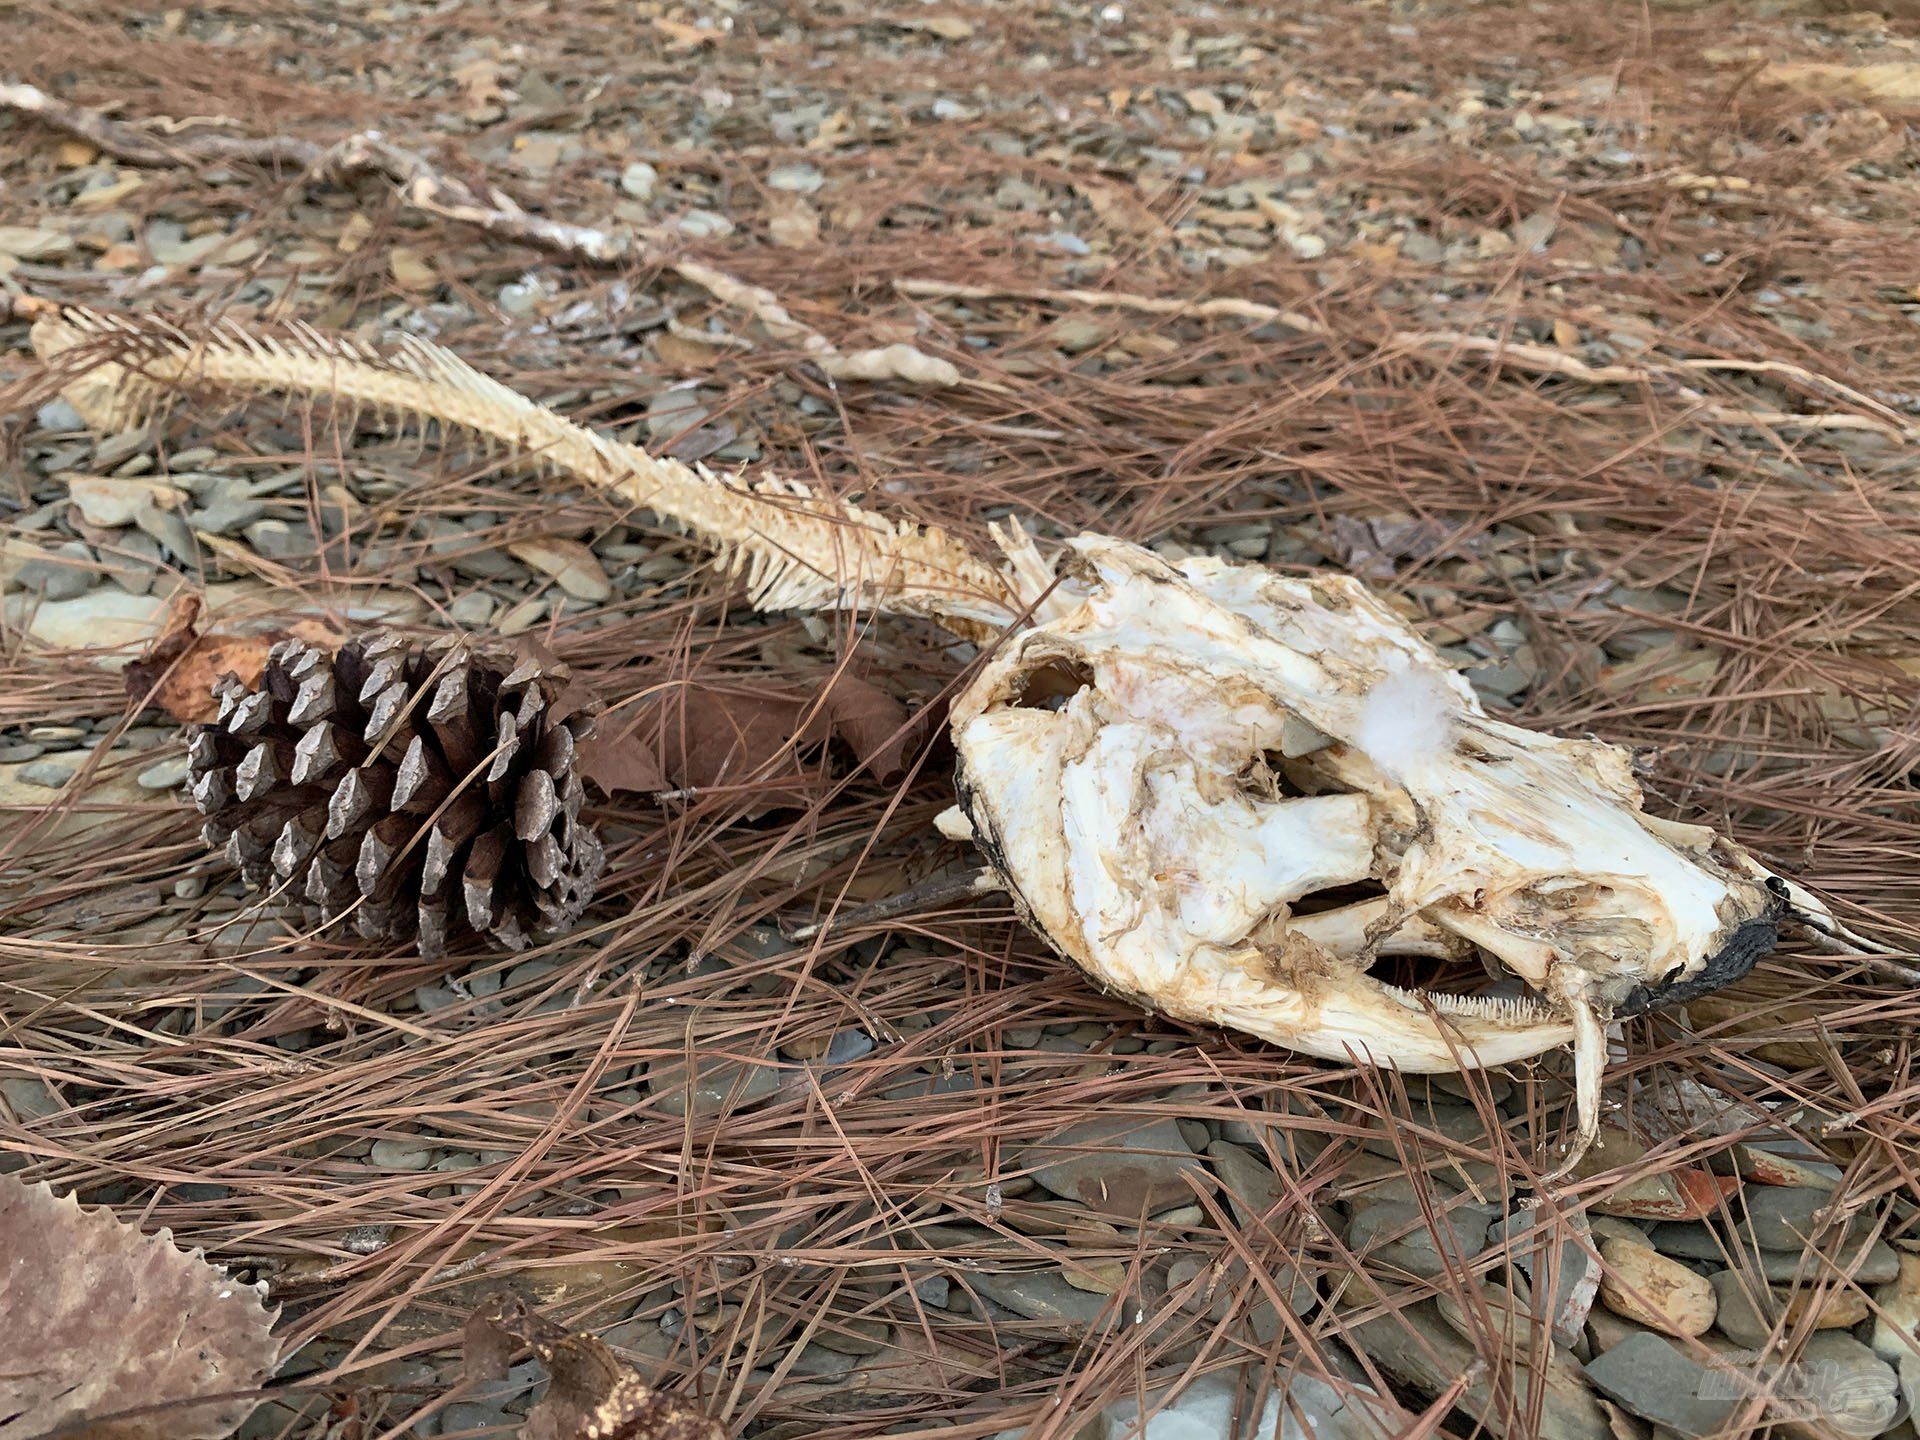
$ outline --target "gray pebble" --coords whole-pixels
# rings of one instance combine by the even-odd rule
[[[22,783],[42,788],[57,789],[68,783],[76,772],[75,767],[54,760],[39,760],[23,766],[17,776]]]
[[[492,1430],[505,1434],[518,1428],[519,1420],[509,1416],[502,1405],[467,1402],[457,1402],[447,1406],[441,1413],[441,1434],[474,1432]]]
[[[1629,1411],[1686,1437],[1705,1437],[1724,1430],[1736,1409],[1747,1402],[1736,1387],[1724,1384],[1722,1374],[1711,1374],[1674,1344],[1650,1332],[1640,1332],[1609,1348],[1586,1365],[1586,1374],[1596,1388]]]
[[[195,555],[197,547],[191,529],[178,514],[147,505],[135,515],[135,524],[156,542],[177,557],[185,558]]]
[[[1114,1309],[1111,1296],[1080,1290],[1068,1284],[1056,1270],[1009,1273],[985,1272],[969,1276],[973,1289],[1014,1315],[1037,1321],[1052,1322],[1068,1332],[1079,1333],[1095,1323],[1102,1313]],[[1126,1313],[1124,1303],[1116,1313]]]
[[[1820,1276],[1832,1267],[1851,1274],[1857,1283],[1871,1285],[1888,1283],[1899,1277],[1899,1255],[1887,1242],[1875,1240],[1862,1252],[1859,1246],[1834,1246],[1829,1239],[1811,1258],[1800,1250],[1757,1250],[1733,1241],[1705,1222],[1665,1222],[1654,1227],[1648,1239],[1660,1252],[1677,1258],[1725,1263],[1731,1259],[1747,1267],[1757,1264],[1766,1281],[1782,1284],[1803,1276]]]
[[[1091,1118],[1071,1125],[1044,1140],[1022,1147],[1012,1158],[1009,1169],[1031,1169],[1033,1177],[1045,1190],[1099,1212],[1134,1220],[1191,1200],[1189,1177],[1205,1179],[1205,1164],[1193,1153],[1178,1125],[1170,1119],[1145,1122],[1131,1117]]]
[[[381,1168],[404,1171],[417,1171],[427,1169],[433,1160],[433,1148],[428,1142],[416,1137],[377,1139],[373,1143],[369,1154],[373,1164]]]
[[[779,1089],[778,1066],[715,1059],[696,1059],[690,1077],[686,1061],[653,1061],[648,1070],[648,1089],[657,1106],[670,1115],[708,1117],[749,1106],[772,1096]]]
[[[50,553],[25,561],[15,573],[14,581],[20,588],[41,593],[48,601],[72,600],[85,593],[100,577],[93,552],[82,542],[68,541]]]
[[[45,754],[45,746],[25,741],[0,746],[0,763],[22,763],[36,759]]]
[[[1813,1239],[1830,1246],[1841,1231],[1819,1214],[1835,1204],[1835,1194],[1815,1187],[1775,1187],[1747,1186],[1744,1191],[1747,1230],[1755,1243],[1766,1250],[1799,1251]],[[1876,1224],[1873,1214],[1857,1214],[1846,1228],[1844,1242],[1855,1245],[1863,1243]]]
[[[208,882],[206,876],[192,875],[175,880],[172,888],[173,894],[178,898],[189,900],[197,899],[204,894],[208,886]]]
[[[136,778],[138,786],[150,790],[167,790],[175,788],[186,779],[189,771],[189,763],[186,756],[178,755],[161,761],[140,772]]]
[[[244,534],[247,541],[257,554],[270,559],[287,559],[310,555],[315,551],[315,539],[311,528],[304,522],[292,523],[275,519],[263,519],[245,527]]]
[[[47,1083],[33,1076],[15,1076],[0,1079],[0,1098],[17,1122],[27,1124],[56,1115],[64,1108]]]
[[[448,607],[449,618],[461,628],[471,630],[480,629],[489,623],[497,606],[492,596],[483,591],[475,590],[466,592],[452,601]]]
[[[39,407],[35,413],[35,422],[40,429],[53,432],[67,432],[85,430],[87,425],[72,404],[63,397],[57,397]]]

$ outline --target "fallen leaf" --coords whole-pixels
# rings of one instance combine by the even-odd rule
[[[1075,187],[1091,206],[1101,221],[1117,233],[1133,236],[1149,236],[1158,234],[1163,228],[1161,220],[1140,197],[1132,186],[1082,179],[1074,181]]]
[[[0,1366],[0,1440],[20,1440],[62,1427],[107,1440],[216,1440],[238,1427],[259,1403],[254,1399],[207,1399],[105,1424],[89,1424],[125,1410],[254,1390],[274,1372],[280,1350],[259,1288],[239,1283],[198,1255],[175,1246],[166,1232],[146,1235],[101,1208],[85,1209],[71,1196],[57,1197],[48,1186],[0,1175],[0,1315],[6,1316],[6,1358]]]
[[[528,1347],[551,1374],[549,1388],[518,1431],[519,1440],[723,1440],[723,1428],[680,1396],[655,1390],[596,1336],[576,1334],[534,1313],[518,1295],[498,1294],[485,1301],[468,1321],[463,1337],[466,1379],[471,1383],[503,1379],[516,1347]]]
[[[200,621],[202,605],[198,596],[187,593],[174,601],[162,630],[143,654],[123,667],[123,678],[130,703],[154,706],[182,723],[207,723],[218,714],[211,687],[229,672],[249,687],[257,685],[271,647],[284,633],[232,634],[201,630]]]
[[[745,787],[751,790],[753,814],[809,804],[826,787],[829,777],[822,748],[836,741],[884,782],[898,779],[928,734],[930,715],[911,716],[897,700],[873,685],[843,672],[813,696],[774,692],[762,684],[674,683],[653,690],[622,722],[615,715],[602,722],[600,733],[580,746],[579,772],[604,790],[655,793]]]
[[[505,546],[509,553],[553,578],[567,595],[594,603],[601,603],[611,598],[612,588],[603,568],[590,549],[578,541],[554,536],[538,536],[509,542]]]

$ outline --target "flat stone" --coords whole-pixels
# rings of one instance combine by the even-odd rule
[[[1600,1302],[1618,1315],[1667,1334],[1690,1337],[1704,1333],[1714,1322],[1717,1305],[1715,1286],[1683,1264],[1660,1254],[1651,1246],[1618,1239],[1608,1239],[1600,1247],[1603,1270],[1599,1290]]]
[[[1461,1206],[1434,1214],[1432,1229],[1418,1206],[1384,1203],[1371,1206],[1351,1216],[1346,1231],[1346,1244],[1382,1265],[1399,1268],[1428,1279],[1462,1265],[1483,1248],[1489,1222],[1488,1212],[1477,1206]]]
[[[1490,1282],[1480,1285],[1476,1304],[1469,1305],[1450,1292],[1435,1298],[1436,1312],[1459,1334],[1479,1349],[1490,1345],[1507,1354],[1521,1356],[1537,1353],[1542,1339],[1543,1324],[1535,1315],[1531,1298],[1498,1284]]]
[[[16,1122],[28,1124],[55,1116],[65,1108],[46,1082],[34,1076],[11,1076],[0,1080],[0,1100]]]
[[[1082,1203],[1088,1210],[1131,1220],[1163,1211],[1193,1198],[1193,1181],[1205,1182],[1209,1178],[1203,1162],[1190,1150],[1177,1124],[1171,1118],[1149,1121],[1125,1117],[1102,1117],[1074,1123],[1045,1140],[1022,1147],[1011,1159],[1012,1168],[1029,1169],[1036,1181],[1053,1194]]]
[[[115,650],[142,644],[158,632],[158,620],[165,607],[163,601],[151,595],[133,595],[109,586],[99,587],[73,599],[40,603],[32,596],[9,596],[5,606],[7,624],[27,630],[37,641],[54,648],[76,650]],[[122,664],[127,657],[114,657]]]
[[[1544,1366],[1516,1365],[1503,1370],[1497,1392],[1475,1350],[1440,1317],[1432,1301],[1409,1304],[1353,1326],[1345,1338],[1387,1372],[1428,1397],[1446,1394],[1461,1408],[1478,1418],[1497,1440],[1616,1440],[1606,1412],[1586,1383],[1579,1366],[1557,1350],[1549,1351]]]
[[[180,515],[148,505],[137,512],[133,520],[137,527],[176,557],[186,559],[195,555],[197,547],[192,530]]]
[[[1622,1318],[1603,1308],[1594,1308],[1589,1316],[1584,1335],[1592,1355],[1601,1354],[1632,1336],[1651,1333],[1646,1329]]]
[[[433,1148],[430,1143],[414,1137],[378,1139],[374,1141],[370,1153],[371,1162],[380,1168],[403,1171],[418,1171],[427,1169],[433,1159]]]
[[[647,1082],[650,1095],[661,1110],[676,1116],[692,1115],[703,1118],[730,1112],[770,1098],[779,1088],[778,1067],[716,1058],[695,1060],[691,1069],[684,1060],[656,1060],[649,1065]]]
[[[1746,1399],[1721,1371],[1710,1372],[1669,1340],[1645,1331],[1614,1345],[1585,1365],[1586,1376],[1597,1390],[1630,1412],[1685,1437],[1707,1437],[1722,1431]]]
[[[140,772],[135,781],[141,788],[151,790],[170,790],[184,782],[189,772],[189,763],[186,755],[177,755],[161,761]]]
[[[45,753],[45,746],[31,742],[18,742],[0,746],[0,763],[11,764],[21,764],[38,758]]]
[[[243,532],[245,539],[257,554],[269,559],[288,559],[311,555],[317,546],[310,526],[303,522],[289,522],[277,519],[262,519],[246,526]]]
[[[539,596],[522,600],[513,606],[498,620],[496,629],[504,636],[513,636],[525,632],[546,617],[549,607],[547,597]]]
[[[1813,1241],[1831,1245],[1840,1232],[1822,1213],[1835,1203],[1834,1193],[1818,1187],[1747,1187],[1744,1191],[1744,1228],[1760,1248],[1787,1251],[1800,1251]],[[1844,1231],[1845,1244],[1864,1245],[1875,1226],[1875,1216],[1865,1213],[1853,1217]]]
[[[1726,1270],[1713,1275],[1710,1282],[1718,1299],[1717,1330],[1738,1344],[1757,1349],[1769,1346],[1777,1333],[1794,1333],[1806,1327],[1818,1331],[1848,1328],[1865,1319],[1869,1313],[1868,1299],[1862,1291],[1845,1287],[1804,1286],[1792,1288],[1757,1285],[1751,1275],[1739,1270]]]
[[[1920,1254],[1899,1253],[1900,1273],[1896,1279],[1876,1289],[1872,1297],[1878,1310],[1871,1338],[1871,1347],[1881,1358],[1897,1363],[1920,1342]]]
[[[185,492],[170,484],[146,479],[70,474],[64,476],[70,498],[86,523],[112,529],[133,524],[141,510],[154,505],[169,509],[185,499]]]
[[[13,583],[21,589],[38,594],[51,602],[72,600],[87,593],[101,576],[93,552],[82,542],[68,541],[51,552],[44,552],[20,564],[13,576]]]
[[[1108,1296],[1082,1290],[1068,1284],[1056,1269],[1019,1272],[979,1272],[968,1276],[973,1289],[1014,1314],[1032,1320],[1050,1322],[1071,1333],[1081,1334],[1097,1323],[1103,1314],[1110,1311],[1117,1317],[1127,1309],[1125,1302],[1117,1304]]]
[[[842,1354],[857,1356],[876,1354],[882,1351],[891,1337],[891,1327],[882,1321],[864,1317],[840,1317],[824,1321],[814,1332],[811,1343]]]
[[[216,498],[211,502],[197,507],[190,512],[188,520],[192,529],[222,536],[252,524],[264,517],[268,502],[252,497],[242,485]]]
[[[77,766],[50,759],[44,759],[25,764],[18,772],[18,778],[23,784],[48,789],[58,789],[64,787],[77,772]]]
[[[1879,1434],[1895,1422],[1903,1400],[1901,1375],[1864,1345],[1846,1334],[1825,1333],[1812,1336],[1803,1348],[1799,1366],[1812,1382],[1804,1387],[1816,1421],[1845,1436],[1870,1436]]]
[[[1557,1222],[1540,1210],[1523,1210],[1494,1222],[1489,1229],[1488,1244],[1508,1246],[1512,1264],[1521,1272],[1536,1296],[1548,1295],[1543,1309],[1558,1343],[1571,1347],[1582,1333],[1597,1297],[1602,1268],[1582,1217],[1572,1214]]]
[[[1739,1183],[1731,1177],[1718,1177],[1702,1169],[1686,1169],[1646,1175],[1595,1199],[1588,1208],[1595,1214],[1641,1219],[1670,1220],[1696,1219],[1717,1212],[1725,1198]]]
[[[1269,1217],[1284,1198],[1284,1188],[1275,1173],[1242,1147],[1223,1141],[1214,1141],[1206,1147],[1206,1154],[1220,1180],[1236,1222],[1244,1229],[1273,1224]]]
[[[1763,1277],[1770,1282],[1782,1283],[1836,1273],[1847,1274],[1858,1284],[1872,1285],[1887,1284],[1899,1276],[1899,1254],[1886,1241],[1874,1240],[1864,1248],[1824,1245],[1817,1251],[1760,1250],[1728,1238],[1722,1230],[1706,1222],[1667,1222],[1654,1227],[1648,1239],[1662,1253],[1686,1259],[1738,1264],[1750,1268],[1757,1265]]]
[[[473,630],[483,628],[491,619],[497,606],[492,596],[483,591],[474,590],[464,593],[453,600],[448,607],[448,616],[457,625],[464,629]]]

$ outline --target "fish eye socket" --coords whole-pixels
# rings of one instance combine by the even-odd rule
[[[1095,682],[1092,668],[1083,663],[1062,657],[1053,657],[1018,676],[1015,682],[1010,703],[1013,707],[1057,711],[1073,696],[1090,687]]]

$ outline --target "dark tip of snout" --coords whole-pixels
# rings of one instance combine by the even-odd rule
[[[1700,997],[1743,978],[1759,960],[1775,948],[1785,914],[1785,903],[1778,903],[1766,914],[1749,920],[1738,926],[1719,950],[1709,957],[1703,970],[1694,976],[1649,987],[1637,984],[1613,1011],[1615,1018],[1629,1017]]]

